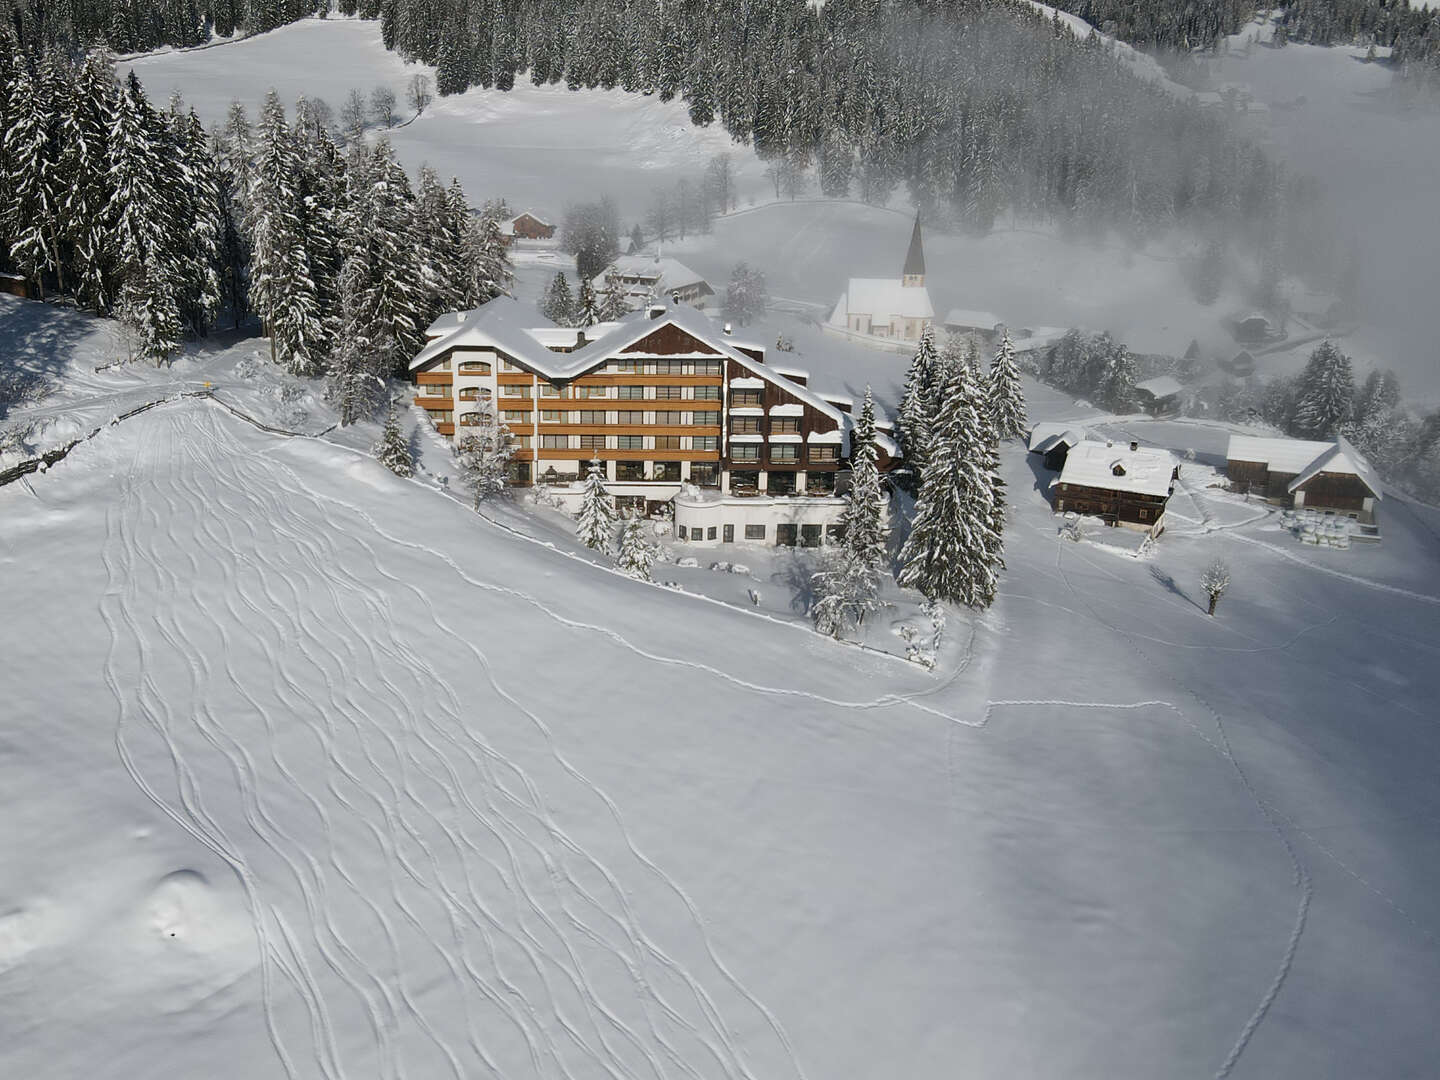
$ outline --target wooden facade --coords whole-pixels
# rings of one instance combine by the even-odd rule
[[[527,212],[523,212],[511,220],[513,235],[518,238],[527,239],[548,239],[553,238],[555,231],[555,226],[545,222]]]
[[[1061,483],[1056,485],[1055,511],[1097,516],[1110,525],[1129,523],[1152,528],[1163,516],[1169,497]]]

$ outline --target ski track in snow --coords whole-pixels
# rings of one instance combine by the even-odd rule
[[[259,467],[208,411],[197,408],[146,426],[108,516],[103,559],[110,581],[100,607],[111,638],[104,675],[116,702],[116,747],[134,782],[166,815],[235,871],[255,927],[266,1025],[287,1077],[587,1076],[757,1080],[778,1074],[805,1077],[779,1022],[719,959],[699,911],[677,882],[641,853],[614,803],[561,755],[547,723],[503,688],[483,650],[454,632],[421,591],[385,572],[380,553],[356,528],[359,510],[315,496],[289,468]],[[409,597],[474,657],[482,680],[465,698],[394,630],[393,605]],[[552,815],[556,781],[603,806],[616,837],[602,861]],[[490,724],[527,723],[558,772],[543,780],[485,739]],[[663,944],[634,900],[641,877],[658,883],[684,912]],[[524,593],[470,581],[646,656],[614,632],[564,620]],[[358,556],[398,586],[384,592],[345,569]],[[746,1012],[768,1047],[739,1046],[733,1019]],[[429,956],[430,985],[416,985],[417,955]],[[369,1031],[369,1043],[340,1045],[341,1032]],[[240,664],[237,654],[262,656],[264,664]],[[342,1027],[337,1016],[365,1017]]]

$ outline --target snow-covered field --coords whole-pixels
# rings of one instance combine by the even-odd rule
[[[936,673],[731,608],[621,578],[493,526],[429,485],[398,480],[349,445],[263,434],[212,403],[188,399],[108,427],[47,472],[0,489],[0,568],[8,617],[0,625],[0,782],[8,811],[0,857],[0,1073],[17,1076],[794,1077],[1425,1076],[1439,1049],[1428,1005],[1440,991],[1434,642],[1440,639],[1440,514],[1391,502],[1383,510],[1384,544],[1345,551],[1299,547],[1260,507],[1186,483],[1171,531],[1142,559],[1107,543],[1059,541],[1033,462],[1014,446],[1004,456],[1013,509],[1000,601],[976,621],[954,613]],[[1213,454],[1221,431],[1086,415],[1060,396],[1032,386],[1032,411]],[[1201,611],[1200,569],[1218,553],[1236,578],[1214,620]],[[99,384],[40,407],[85,409]],[[38,334],[46,308],[6,300]]]

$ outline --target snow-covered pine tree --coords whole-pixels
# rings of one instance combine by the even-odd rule
[[[214,148],[221,185],[222,259],[222,303],[229,308],[234,328],[238,329],[250,309],[248,287],[250,251],[245,233],[246,210],[252,178],[252,135],[246,110],[238,101],[230,105],[225,126],[214,136]]]
[[[220,306],[222,288],[220,274],[224,225],[222,221],[222,183],[204,128],[193,111],[171,117],[180,183],[171,199],[174,224],[171,231],[181,289],[178,301],[181,316],[190,334],[204,334],[213,322]]]
[[[980,608],[988,606],[994,598],[1001,545],[994,526],[995,497],[988,453],[988,427],[981,418],[973,376],[966,364],[952,365],[941,391],[939,408],[931,434],[911,531],[902,549],[898,584],[917,589],[928,598]]]
[[[861,409],[851,434],[851,485],[842,519],[844,549],[852,554],[860,564],[878,571],[885,561],[884,495],[879,474],[873,395],[868,384]]]
[[[541,315],[558,326],[572,326],[575,320],[575,304],[568,281],[563,271],[559,271],[555,276],[540,306]]]
[[[604,486],[605,470],[603,463],[598,458],[591,460],[584,484],[581,503],[576,520],[576,534],[578,539],[589,548],[608,553],[613,544],[617,516],[611,497]]]
[[[613,321],[624,317],[630,310],[624,286],[615,270],[611,269],[605,275],[603,287],[598,297],[598,314],[601,321]]]
[[[10,239],[10,258],[26,277],[38,287],[41,298],[44,294],[44,279],[46,272],[57,272],[62,290],[65,283],[57,240],[63,197],[60,172],[50,129],[54,111],[51,102],[45,97],[43,84],[24,63],[18,64],[6,102],[6,119],[9,126],[3,137],[5,185],[3,233]]]
[[[879,573],[854,551],[842,547],[828,553],[811,579],[815,597],[811,613],[818,631],[829,636],[840,638],[848,629],[860,627],[867,616],[884,607],[878,595]]]
[[[481,408],[482,420],[473,433],[462,438],[454,449],[466,483],[472,490],[474,497],[474,507],[477,511],[484,499],[504,493],[508,487],[510,466],[514,453],[513,436],[507,425],[498,418],[492,405],[486,402]]]
[[[449,197],[453,214],[462,215],[471,225],[465,233],[465,289],[461,306],[468,308],[476,307],[509,292],[513,281],[513,274],[505,238],[500,225],[510,217],[504,200],[489,201],[484,205],[478,217],[471,216],[458,180],[452,180]]]
[[[434,285],[423,323],[427,325],[440,314],[462,308],[465,271],[464,263],[466,234],[471,226],[468,210],[464,218],[458,218],[453,212],[448,192],[433,169],[427,165],[421,166],[415,204],[415,215],[417,239],[431,266]]]
[[[380,441],[373,450],[379,461],[399,477],[409,477],[413,475],[413,461],[408,444],[401,429],[395,405],[392,400]]]
[[[769,302],[768,291],[764,274],[743,260],[734,266],[728,284],[723,307],[725,316],[742,326],[762,316]]]
[[[114,117],[117,89],[111,56],[102,48],[91,49],[79,67],[60,119],[60,170],[64,187],[61,208],[61,232],[69,249],[72,262],[71,283],[80,305],[100,313],[108,312],[115,293],[113,264],[109,247],[110,227],[104,215],[109,201],[109,133]]]
[[[581,327],[591,327],[600,321],[597,299],[589,280],[581,278],[579,293],[577,304],[577,318]]]
[[[1015,349],[1007,329],[1002,329],[1002,336],[990,366],[989,415],[998,437],[1003,440],[1022,436],[1027,425],[1027,416],[1020,374],[1015,358]]]
[[[358,249],[346,259],[339,280],[340,306],[339,330],[334,338],[329,359],[330,395],[339,410],[341,426],[349,425],[369,413],[374,404],[376,393],[383,385],[384,364],[375,345],[371,320],[373,308],[369,295],[373,275],[363,251]]]
[[[325,335],[305,246],[300,203],[298,154],[277,93],[271,90],[265,99],[255,140],[257,151],[250,190],[247,196],[247,228],[251,259],[250,298],[270,337],[272,358],[295,375],[318,374]]]
[[[939,389],[941,366],[936,348],[933,329],[928,326],[924,330],[908,371],[898,411],[898,424],[905,467],[900,477],[907,481],[908,490],[917,490],[928,458],[928,447],[933,427]]]
[[[1353,370],[1350,359],[1327,338],[1312,353],[1300,378],[1300,392],[1295,415],[1296,433],[1306,438],[1321,439],[1332,437],[1350,417],[1355,395]]]
[[[640,514],[632,513],[627,515],[622,526],[616,562],[617,569],[640,580],[650,580],[650,570],[657,556],[657,549],[653,539],[653,527]]]

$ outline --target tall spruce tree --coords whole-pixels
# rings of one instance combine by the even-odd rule
[[[455,453],[466,484],[471,488],[474,499],[474,508],[478,511],[482,502],[491,497],[504,493],[508,487],[510,467],[514,454],[514,440],[510,429],[496,414],[492,405],[486,403],[481,407],[482,421],[455,446]]]
[[[924,330],[908,371],[899,407],[899,431],[905,464],[902,476],[912,491],[918,490],[929,454],[929,444],[935,419],[941,371],[940,359],[936,349],[933,329],[928,326]]]
[[[568,281],[563,271],[559,271],[555,276],[540,306],[541,315],[558,326],[573,326],[576,318],[575,304]]]
[[[9,89],[3,147],[5,163],[4,232],[10,239],[10,258],[43,295],[46,272],[56,272],[63,290],[64,280],[58,244],[63,194],[55,144],[50,129],[55,113],[52,102],[45,96],[43,83],[23,63],[18,66]]]
[[[617,569],[640,580],[650,580],[650,571],[658,553],[653,538],[653,528],[640,514],[632,513],[627,515],[622,526],[616,560]]]
[[[1333,437],[1350,418],[1355,396],[1353,369],[1350,359],[1327,338],[1312,353],[1300,378],[1300,391],[1295,414],[1296,433],[1307,438],[1322,439]]]
[[[585,546],[608,554],[613,543],[617,516],[612,500],[604,485],[605,471],[603,464],[598,457],[590,461],[576,521],[576,536]]]
[[[1002,542],[996,531],[994,479],[989,456],[989,433],[982,417],[973,375],[966,364],[954,364],[949,369],[931,435],[910,535],[901,549],[898,584],[917,589],[929,599],[985,608],[992,602],[995,592]]]
[[[98,47],[87,54],[80,66],[60,122],[60,168],[64,186],[60,228],[73,260],[71,279],[79,304],[95,312],[109,312],[115,290],[113,262],[109,245],[110,228],[106,213],[109,197],[109,132],[114,119],[117,90],[111,55]]]
[[[1027,425],[1026,409],[1020,374],[1015,358],[1015,349],[1007,329],[1004,329],[990,368],[988,412],[997,437],[1001,440],[1023,436]]]

